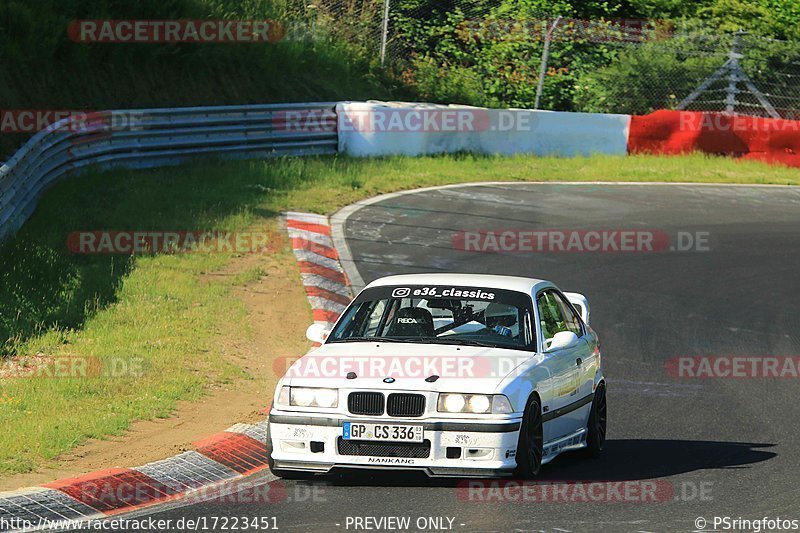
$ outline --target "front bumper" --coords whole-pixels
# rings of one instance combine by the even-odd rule
[[[326,473],[334,469],[382,469],[423,471],[430,476],[478,477],[510,475],[517,466],[515,457],[522,417],[496,420],[466,421],[462,419],[438,419],[364,418],[360,417],[344,418],[313,414],[284,412],[272,410],[269,419],[269,435],[275,469]],[[345,421],[357,422],[423,425],[425,444],[415,445],[368,441],[342,441],[342,426]],[[452,457],[458,448],[458,458]],[[360,446],[353,443],[365,443]]]

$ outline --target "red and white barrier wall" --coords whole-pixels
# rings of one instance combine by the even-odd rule
[[[695,152],[732,156],[800,167],[800,121],[680,111],[659,111],[643,116],[632,116],[628,146],[628,153],[677,154]]]
[[[680,111],[660,111],[641,116],[539,111],[516,109],[491,109],[462,106],[446,106],[430,104],[369,102],[338,104],[338,152],[361,157],[401,155],[424,155],[461,152],[508,155],[529,154],[544,156],[583,156],[595,154],[620,155],[646,153],[669,155],[696,152],[730,156],[800,167],[800,121]]]

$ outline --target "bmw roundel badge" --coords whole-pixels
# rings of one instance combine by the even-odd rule
[[[395,382],[396,381],[395,378],[389,377],[388,377],[383,380],[384,383],[388,383],[390,384]]]

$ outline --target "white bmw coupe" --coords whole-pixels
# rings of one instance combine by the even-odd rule
[[[564,451],[582,449],[594,456],[602,451],[606,435],[607,414],[606,393],[598,335],[589,327],[588,299],[577,293],[563,293],[550,281],[508,276],[452,274],[420,274],[385,277],[372,282],[353,300],[330,331],[322,323],[310,326],[306,335],[322,346],[296,361],[277,385],[269,418],[267,444],[271,470],[279,477],[297,477],[341,468],[416,469],[433,476],[537,476],[542,466]]]

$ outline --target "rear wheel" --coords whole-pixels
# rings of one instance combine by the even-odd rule
[[[604,383],[600,383],[596,388],[587,428],[587,454],[592,457],[598,457],[602,452],[606,441],[607,423],[607,412],[606,389]]]
[[[529,400],[525,410],[517,448],[516,458],[518,466],[514,473],[521,478],[534,478],[540,473],[543,453],[543,423],[540,402],[536,396],[532,396]]]

